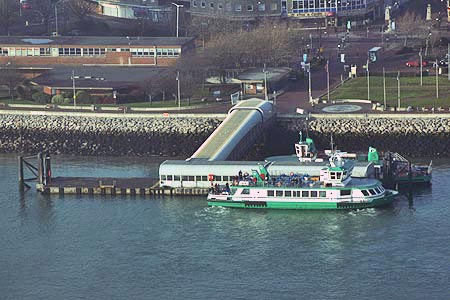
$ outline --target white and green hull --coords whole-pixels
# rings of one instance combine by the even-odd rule
[[[357,184],[352,183],[344,187],[328,187],[321,185],[304,187],[276,186],[240,186],[232,190],[230,194],[215,194],[213,193],[208,195],[208,206],[215,206],[242,208],[283,209],[359,209],[383,206],[392,203],[398,192],[384,189],[379,181],[371,179],[356,180]]]
[[[335,209],[359,209],[383,206],[386,205],[391,204],[398,192],[393,191],[387,191],[385,196],[369,201],[358,202],[356,201],[342,201],[338,202],[334,201],[304,201],[299,199],[290,201],[269,201],[247,200],[238,200],[212,199],[208,200],[208,206],[215,206],[239,208],[261,209]]]

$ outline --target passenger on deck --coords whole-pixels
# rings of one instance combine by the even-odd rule
[[[242,180],[242,171],[240,170],[238,174],[239,180]]]
[[[225,187],[225,191],[228,193],[230,193],[230,188],[228,183],[226,183]]]

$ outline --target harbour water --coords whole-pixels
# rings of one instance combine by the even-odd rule
[[[17,181],[17,155],[0,155],[0,299],[122,299],[384,299],[450,299],[449,247],[450,243],[450,163],[434,163],[432,187],[419,189],[398,198],[393,205],[385,208],[343,212],[339,211],[282,211],[208,208],[204,197],[171,198],[116,196],[43,196],[32,190],[23,194],[19,193]],[[68,176],[156,176],[160,158],[53,157],[53,173]]]

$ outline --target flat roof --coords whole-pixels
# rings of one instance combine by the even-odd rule
[[[274,67],[270,67],[265,69],[261,68],[249,69],[239,74],[236,79],[242,82],[247,82],[264,81],[265,77],[264,71],[268,72],[267,73],[267,81],[275,81],[279,80],[290,73],[291,69],[287,67],[280,67],[276,68]]]
[[[119,45],[120,46],[183,46],[195,39],[192,37],[138,37],[105,36],[43,36],[39,37],[35,36],[0,36],[0,45],[21,45],[34,46],[38,47],[42,45],[62,45],[103,46]]]
[[[34,83],[43,86],[49,86],[55,88],[68,88],[72,87],[72,71],[74,71],[76,78],[76,86],[80,88],[115,88],[136,85],[155,76],[157,76],[163,72],[167,71],[167,68],[157,67],[129,67],[123,66],[119,67],[111,66],[71,66],[61,65],[55,67],[30,81]]]

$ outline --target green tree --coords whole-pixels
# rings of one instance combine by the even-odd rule
[[[19,84],[23,82],[24,78],[22,74],[18,72],[16,68],[15,67],[10,65],[10,66],[0,68],[0,85],[4,85],[8,87],[9,97],[10,95],[13,99],[13,92],[17,87]]]
[[[33,94],[32,95],[32,99],[38,104],[46,104],[50,102],[51,98],[51,96],[41,91],[40,91]]]

